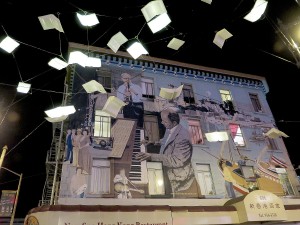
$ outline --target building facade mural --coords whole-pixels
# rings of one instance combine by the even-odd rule
[[[282,137],[270,138],[265,134],[272,128],[277,128],[266,98],[268,88],[263,78],[249,75],[239,76],[235,74],[219,73],[172,64],[155,63],[145,60],[141,62],[131,60],[121,57],[103,55],[101,68],[84,68],[76,64],[70,74],[70,81],[68,104],[73,104],[77,110],[65,123],[65,132],[76,131],[72,137],[73,149],[66,145],[66,158],[63,163],[59,193],[59,198],[159,198],[163,199],[174,198],[233,198],[258,189],[268,191],[280,196],[287,195],[298,195],[296,189],[296,178]],[[117,112],[115,117],[106,113],[103,108],[110,96],[115,96],[125,104]],[[106,93],[87,93],[81,85],[91,80],[95,80],[104,86]],[[225,132],[229,138],[222,141],[208,141],[206,133]],[[168,98],[162,92],[162,87],[171,93],[180,89],[179,96]]]

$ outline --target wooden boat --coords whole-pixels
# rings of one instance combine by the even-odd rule
[[[223,171],[226,166],[229,169],[232,179],[233,186],[236,191],[241,194],[246,194],[253,190],[257,190],[258,189],[268,191],[275,194],[279,196],[285,195],[285,192],[280,182],[280,180],[275,168],[270,162],[265,162],[260,160],[262,156],[268,148],[266,146],[261,152],[259,156],[255,162],[254,160],[253,166],[247,166],[245,164],[240,162],[245,162],[251,160],[246,157],[241,157],[241,160],[234,160],[236,161],[224,159],[221,153],[221,157],[218,161],[218,164],[220,171],[224,176]],[[252,170],[253,175],[252,176],[248,173],[246,178],[243,170],[246,169]],[[276,158],[280,162],[276,166],[284,167],[285,165],[283,161]]]

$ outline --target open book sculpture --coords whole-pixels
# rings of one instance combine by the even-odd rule
[[[183,85],[179,86],[179,87],[175,89],[174,87],[174,89],[170,88],[162,88],[161,87],[160,92],[159,96],[165,99],[172,100],[180,96],[181,93],[183,88]]]
[[[107,113],[111,116],[115,118],[116,118],[121,108],[127,104],[123,102],[123,101],[118,98],[114,96],[110,96],[107,100],[102,110],[103,111]]]
[[[101,93],[106,93],[105,89],[104,89],[103,85],[98,82],[94,80],[92,80],[82,85],[84,89],[85,89],[87,93],[91,93],[97,91]]]

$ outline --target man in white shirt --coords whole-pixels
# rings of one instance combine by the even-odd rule
[[[142,90],[140,86],[131,82],[131,75],[127,73],[122,73],[121,76],[123,82],[124,82],[117,90],[117,97],[127,103],[123,108],[123,112],[124,118],[129,118],[138,120],[137,121],[137,126],[139,127],[143,127],[143,118],[144,108],[142,100],[141,101],[142,95]]]
[[[121,76],[123,82],[125,82],[121,85],[119,87],[117,91],[117,97],[125,102],[141,102],[142,92],[142,90],[140,86],[131,82],[131,75],[127,73],[122,73]]]

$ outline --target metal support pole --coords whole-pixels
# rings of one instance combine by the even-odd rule
[[[62,137],[63,133],[64,121],[61,122],[60,134],[58,146],[58,150],[56,152],[56,156],[55,169],[54,174],[52,187],[51,192],[50,206],[54,204],[54,196],[56,188],[55,189],[56,184],[58,169],[59,160],[60,156],[61,147]],[[62,105],[64,106],[66,105],[67,95],[67,85],[65,84],[64,96]]]
[[[0,169],[3,169],[16,175],[19,176],[19,181],[17,190],[13,207],[13,210],[10,221],[10,225],[13,225],[15,215],[16,211],[16,209],[18,201],[19,194],[21,186],[22,179],[23,175],[22,173],[20,174],[17,173],[7,168],[2,166],[3,162],[7,149],[8,149],[6,145],[3,148],[0,160]]]
[[[6,152],[8,148],[6,145],[2,148],[2,151],[0,159],[0,169],[2,165],[3,164],[4,158],[6,154]]]
[[[62,138],[64,122],[63,120],[61,123],[60,137],[59,138],[58,149],[56,153],[56,158],[54,175],[53,180],[51,194],[50,205],[53,205],[54,203],[54,198],[56,182],[58,170],[58,166],[59,162],[61,147]]]
[[[19,194],[21,186],[21,183],[23,175],[22,173],[17,175],[19,176],[19,179],[18,188],[16,194],[15,201],[14,205],[13,210],[10,221],[10,225],[13,225],[14,221],[15,214],[18,201]],[[15,174],[17,173],[12,172]]]

